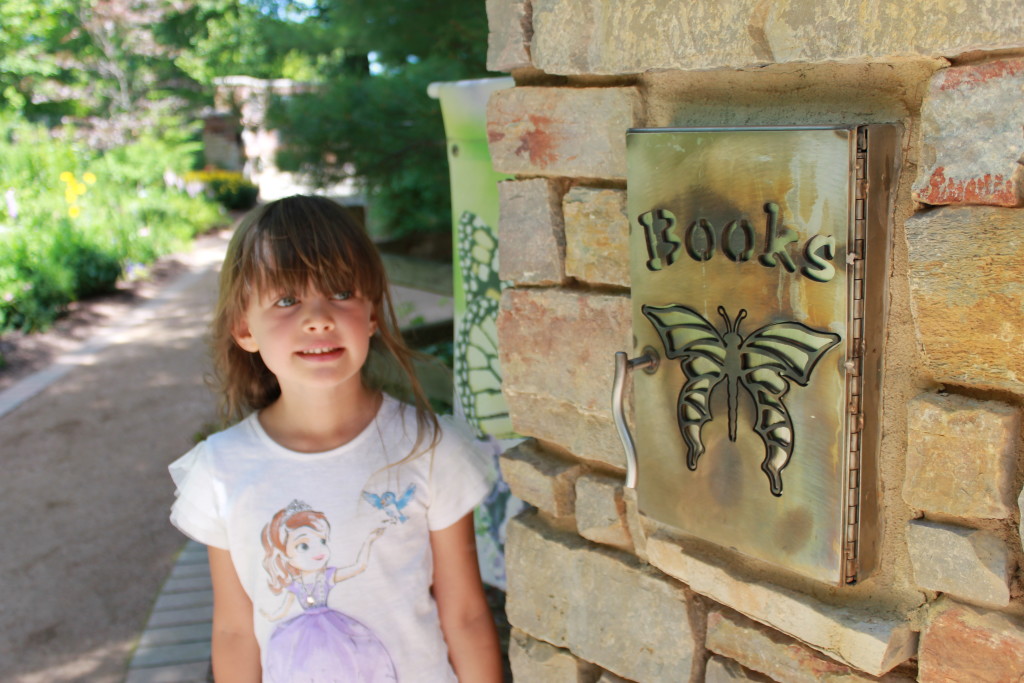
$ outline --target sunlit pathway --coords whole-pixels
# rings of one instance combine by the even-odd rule
[[[167,523],[167,510],[174,496],[166,465],[194,444],[194,435],[214,417],[214,399],[203,381],[207,366],[205,336],[226,235],[204,237],[193,252],[180,257],[187,267],[179,277],[160,288],[152,299],[102,329],[51,367],[10,387],[0,398],[4,410],[0,422],[0,516],[6,523],[0,527],[0,590],[4,596],[0,613],[0,680],[22,683],[76,681],[120,683],[158,592],[176,560],[185,539]]]

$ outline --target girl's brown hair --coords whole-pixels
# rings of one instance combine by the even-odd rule
[[[356,293],[372,304],[377,331],[371,341],[370,358],[362,370],[363,382],[370,388],[380,390],[379,383],[367,370],[375,356],[398,371],[404,380],[417,415],[417,434],[413,454],[426,442],[428,450],[441,438],[438,421],[415,374],[413,360],[419,356],[406,345],[398,328],[383,263],[377,250],[362,226],[340,205],[328,198],[313,196],[293,196],[262,205],[246,215],[230,240],[220,277],[219,294],[212,325],[212,345],[215,385],[221,396],[221,413],[226,423],[238,420],[250,411],[267,407],[280,396],[280,386],[258,353],[247,352],[236,343],[232,334],[238,329],[251,298],[265,291],[301,292],[310,286],[325,294],[347,291]]]

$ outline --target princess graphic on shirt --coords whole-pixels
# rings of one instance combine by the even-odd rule
[[[268,584],[274,594],[285,594],[285,600],[274,614],[263,613],[270,621],[279,621],[289,613],[297,601],[303,612],[278,625],[268,641],[264,672],[267,680],[274,683],[296,681],[385,683],[397,681],[394,665],[384,645],[370,629],[356,619],[328,607],[328,594],[337,583],[360,574],[367,568],[371,544],[384,533],[384,528],[376,529],[367,537],[354,564],[348,567],[328,566],[330,525],[325,515],[303,502],[294,500],[285,508],[277,512],[261,533],[265,556],[263,564],[269,576]]]

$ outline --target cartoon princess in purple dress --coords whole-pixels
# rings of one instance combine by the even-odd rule
[[[344,568],[328,566],[330,526],[324,514],[295,499],[283,510],[278,511],[262,531],[262,541],[266,554],[263,564],[270,577],[269,586],[275,594],[285,593],[285,600],[274,614],[264,614],[269,620],[278,621],[287,615],[297,601],[304,612],[279,624],[267,642],[264,679],[275,683],[292,682],[384,683],[397,681],[394,665],[384,645],[370,629],[356,619],[327,607],[328,595],[337,583],[362,573],[368,565],[370,545],[384,532],[383,528],[375,530],[366,540],[354,564]]]

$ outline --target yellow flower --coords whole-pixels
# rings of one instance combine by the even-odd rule
[[[97,177],[91,172],[85,172],[83,175],[83,179],[85,183],[89,184],[93,184],[97,181]]]
[[[68,171],[64,171],[59,175],[59,179],[63,182],[68,183],[74,181],[74,175]]]
[[[65,191],[65,199],[66,203],[70,204],[74,204],[77,200],[78,196],[73,187],[68,186]]]
[[[82,211],[78,205],[71,205],[68,209],[68,213],[69,217],[73,219],[78,217]]]
[[[85,194],[87,190],[86,185],[82,183],[76,182],[74,185],[74,192],[80,196]]]

